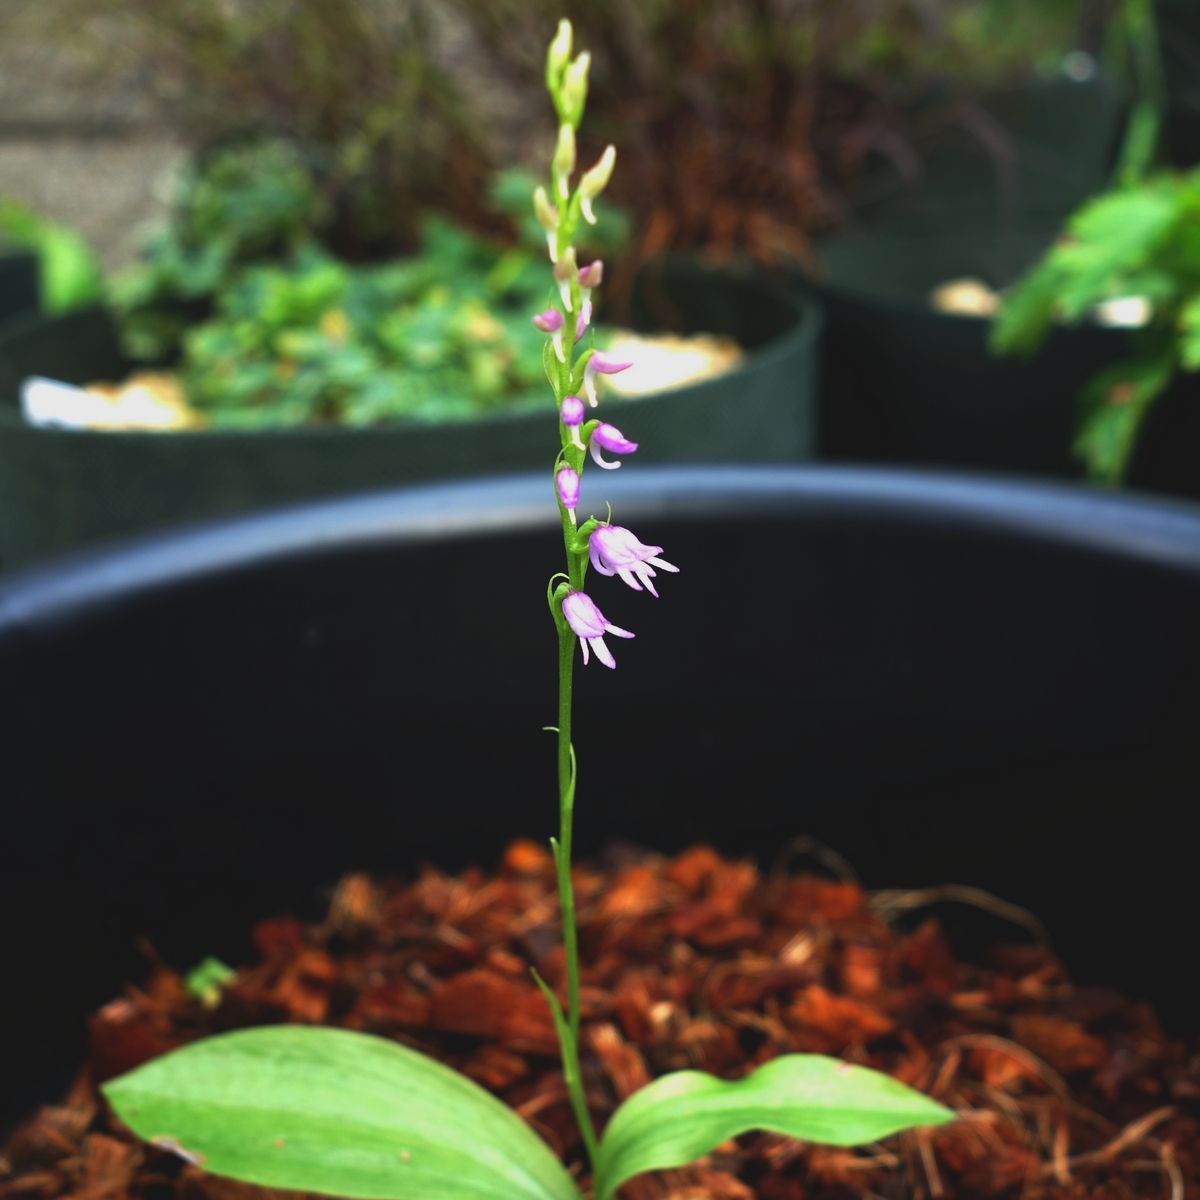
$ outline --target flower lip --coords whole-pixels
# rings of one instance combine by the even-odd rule
[[[594,351],[587,364],[587,370],[610,375],[624,371],[634,364],[630,361],[622,361],[611,358],[601,351]]]
[[[596,407],[597,401],[595,382],[596,374],[612,375],[628,369],[633,363],[616,360],[598,350],[594,350],[587,361],[584,373],[584,390],[590,404]]]
[[[589,451],[593,460],[603,469],[610,470],[617,468],[622,464],[604,459],[600,452],[602,448],[617,454],[627,454],[635,452],[638,448],[638,444],[627,439],[620,430],[608,423],[599,423],[592,432],[589,443]]]

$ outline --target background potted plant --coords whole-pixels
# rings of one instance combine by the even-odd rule
[[[512,198],[524,175],[499,177],[493,192],[520,232],[506,247],[432,215],[413,255],[390,263],[356,264],[331,253],[319,180],[288,142],[243,143],[211,154],[181,182],[173,219],[150,240],[146,259],[113,287],[117,320],[100,309],[24,322],[0,341],[0,476],[6,499],[0,559],[8,565],[107,536],[282,501],[396,482],[530,465],[536,460],[537,338],[527,316],[545,300],[545,282],[535,264],[545,237],[530,212],[526,187],[516,214]],[[776,460],[806,457],[813,440],[817,313],[750,271],[668,260],[642,268],[633,290],[605,312],[645,331],[719,334],[741,348],[744,360],[723,375],[626,401],[643,418],[645,452],[650,460]],[[158,373],[145,379],[167,424],[205,424],[182,432],[32,428],[19,412],[25,380],[38,376],[73,384],[123,380],[140,358]],[[593,244],[602,252],[622,238],[623,223],[610,217],[599,225]]]

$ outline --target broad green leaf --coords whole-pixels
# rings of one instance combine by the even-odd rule
[[[513,1111],[471,1081],[430,1058],[392,1042],[361,1033],[325,1028],[277,1026],[229,1032],[183,1047],[105,1085],[103,1091],[116,1112],[139,1136],[176,1146],[212,1173],[266,1186],[377,1200],[576,1200],[580,1192],[549,1148]]]
[[[685,1071],[664,1076],[634,1094],[615,1113],[602,1138],[596,1172],[596,1200],[609,1200],[624,1181],[642,1172],[680,1166],[698,1159],[729,1138],[757,1129],[827,1144],[846,1146],[870,1142],[909,1127],[941,1124],[954,1119],[955,1113],[884,1074],[819,1055],[789,1055],[769,1062],[741,1080],[728,1082],[701,1072]]]

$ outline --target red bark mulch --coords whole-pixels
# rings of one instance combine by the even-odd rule
[[[759,1133],[726,1144],[694,1167],[637,1178],[621,1191],[628,1200],[795,1200],[875,1197],[1177,1198],[1200,1193],[1200,1053],[1166,1037],[1152,1011],[1105,989],[1073,987],[1050,949],[1035,942],[995,949],[985,965],[956,960],[935,920],[894,925],[895,896],[866,894],[853,882],[761,872],[698,847],[671,859],[625,852],[575,871],[584,958],[584,1064],[589,1098],[600,1125],[619,1101],[664,1071],[694,1067],[729,1077],[787,1051],[827,1053],[885,1070],[958,1110],[957,1123],[854,1150],[830,1149]],[[0,1200],[120,1200],[251,1200],[265,1191],[208,1176],[167,1150],[140,1145],[107,1114],[94,1084],[182,1043],[218,1030],[283,1021],[328,1023],[388,1036],[437,1056],[498,1094],[528,1120],[587,1182],[561,1078],[551,1017],[530,976],[530,966],[561,985],[562,963],[551,862],[540,846],[515,842],[494,876],[475,870],[453,877],[428,868],[408,885],[348,876],[339,884],[324,923],[314,928],[288,918],[264,921],[254,932],[260,956],[208,1005],[189,993],[179,975],[162,965],[92,1018],[90,1059],[66,1102],[31,1117],[0,1153]]]

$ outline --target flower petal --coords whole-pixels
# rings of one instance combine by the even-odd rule
[[[611,669],[615,669],[616,664],[612,654],[601,636],[590,640],[592,647],[595,651],[597,659]]]

